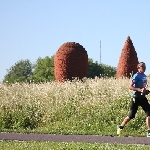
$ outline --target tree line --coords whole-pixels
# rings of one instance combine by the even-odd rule
[[[39,57],[36,62],[35,64],[31,63],[29,59],[24,60],[20,60],[10,67],[10,69],[7,69],[7,73],[4,77],[3,83],[8,82],[8,83],[25,82],[35,82],[33,83],[46,82],[53,81],[55,80],[54,71],[54,56],[49,57],[47,56],[44,58]],[[116,75],[116,68],[108,65],[103,64],[99,64],[97,61],[93,62],[93,59],[89,58],[88,59],[88,73],[87,78],[92,78],[92,79],[96,77],[115,77]]]

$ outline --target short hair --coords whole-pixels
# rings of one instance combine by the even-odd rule
[[[141,63],[144,64],[146,64],[144,62],[140,62],[137,64],[137,68],[139,68],[139,66]],[[146,66],[147,65],[145,65],[145,66]]]

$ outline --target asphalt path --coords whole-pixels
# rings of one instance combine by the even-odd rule
[[[40,134],[32,133],[28,134],[24,133],[6,133],[2,132],[1,134],[0,132],[0,141],[41,141],[58,142],[80,142],[97,143],[113,143],[130,144],[137,144],[150,145],[150,137],[125,137],[109,136],[91,135],[64,135],[46,134]]]

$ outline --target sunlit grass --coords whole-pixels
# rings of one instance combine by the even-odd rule
[[[62,142],[61,143],[55,142],[15,142],[8,142],[4,141],[6,142],[0,142],[0,149],[3,150],[149,150],[149,146],[147,145],[141,145],[123,144],[117,144],[99,143],[79,143],[70,142],[72,143]]]
[[[75,79],[72,82],[68,81],[62,83],[54,82],[43,83],[37,84],[33,83],[29,84],[25,83],[21,84],[18,83],[10,85],[4,84],[0,84],[0,131],[37,132],[43,133],[74,134],[95,134],[116,135],[116,125],[121,123],[124,117],[128,114],[129,108],[131,91],[128,88],[130,80],[127,78],[122,79],[108,78],[96,78],[94,79],[86,79],[82,82]],[[145,136],[146,131],[145,118],[146,117],[140,107],[139,111],[136,117],[126,128],[126,134],[131,135],[135,135]]]

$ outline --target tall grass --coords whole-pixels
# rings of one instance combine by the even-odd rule
[[[85,79],[82,82],[76,79],[71,82],[67,81],[62,83],[60,83],[53,81],[52,82],[36,84],[34,83],[29,84],[25,83],[20,84],[18,83],[10,85],[4,84],[0,84],[0,130],[3,131],[7,130],[16,131],[42,132],[47,133],[77,134],[99,134],[116,135],[116,125],[121,123],[124,117],[128,114],[129,108],[131,91],[128,88],[130,80],[127,78],[122,79],[106,78],[96,78],[94,79]],[[145,121],[145,115],[143,111],[139,107],[139,111],[136,116],[136,117],[126,128],[126,134],[133,135],[145,135],[146,128]]]

